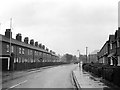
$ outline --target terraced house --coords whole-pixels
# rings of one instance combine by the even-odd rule
[[[107,57],[109,53],[109,41],[106,41],[106,42],[101,49],[97,54],[98,55],[98,59],[99,63],[105,63],[105,64],[109,62],[108,57]]]
[[[118,62],[119,67],[120,65],[120,27],[119,30],[118,29],[115,33],[116,46],[116,55]]]
[[[48,48],[47,48],[43,45],[42,44],[38,44],[38,42],[35,42],[35,44],[33,39],[30,40],[30,44],[29,42],[29,38],[27,37],[24,38],[24,41],[22,41],[22,36],[19,32],[16,36],[16,39],[12,38],[12,33],[10,29],[6,29],[5,35],[1,35],[0,33],[0,63],[2,63],[2,65],[0,65],[0,69],[1,67],[3,71],[10,70],[20,70],[32,68],[35,68],[43,66],[43,64],[54,62],[58,62],[58,58],[59,59],[57,55],[52,50],[48,50]]]
[[[107,41],[106,42],[101,49],[97,54],[99,62],[100,63],[102,63],[116,66],[120,66],[120,28],[118,28],[118,31],[117,29],[114,35],[109,35],[109,40]]]

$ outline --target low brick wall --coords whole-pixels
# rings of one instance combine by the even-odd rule
[[[14,71],[25,70],[37,68],[49,66],[53,66],[58,65],[66,64],[68,63],[60,62],[41,62],[35,63],[36,62],[32,63],[15,63],[14,66],[14,70],[13,68]]]

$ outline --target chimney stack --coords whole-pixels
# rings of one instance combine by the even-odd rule
[[[45,49],[45,45],[42,45],[42,49]]]
[[[48,47],[47,49],[46,47],[46,51],[49,51]]]
[[[31,39],[30,42],[31,45],[34,45],[34,39]]]
[[[38,42],[35,42],[35,46],[38,47]]]
[[[5,34],[6,37],[9,38],[11,37],[12,39],[12,34],[11,29],[6,29]],[[11,35],[10,36],[10,34],[11,34]]]
[[[27,45],[29,40],[29,39],[30,38],[26,37],[25,36],[24,41]]]
[[[50,50],[50,53],[52,53],[52,50]]]
[[[16,40],[20,41],[21,42],[22,41],[22,37],[20,33],[19,32],[16,36]]]
[[[39,44],[39,48],[42,48],[42,44]]]

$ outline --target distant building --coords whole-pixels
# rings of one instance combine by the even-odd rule
[[[86,55],[80,55],[80,61],[84,62],[82,63],[87,63],[88,61],[86,59]]]
[[[95,50],[89,54],[88,57],[88,62],[91,63],[91,62],[96,63],[98,62],[97,53],[98,51],[99,53],[99,50]]]
[[[98,62],[97,55],[98,54],[89,54],[88,57],[88,61],[89,63],[93,62],[94,63]]]

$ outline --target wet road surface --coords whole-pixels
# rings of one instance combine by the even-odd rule
[[[102,79],[97,77],[92,76],[91,73],[87,72],[82,69],[82,65],[81,63],[80,68],[78,64],[70,64],[68,65],[62,65],[54,67],[41,70],[39,70],[33,73],[27,74],[26,76],[9,81],[3,84],[3,88],[8,88],[6,89],[15,88],[66,88],[68,90],[76,90],[75,84],[73,80],[73,76],[72,78],[73,73],[71,72],[74,72],[80,87],[81,88],[83,88],[80,90],[93,90],[94,88],[94,90],[98,89],[96,90],[116,90],[116,88],[114,89],[114,87],[113,85],[111,89],[111,84],[107,85],[109,84],[105,82],[102,82]]]
[[[3,88],[75,88],[75,86],[73,84],[71,73],[74,68],[78,66],[74,64],[70,64],[72,65],[63,65],[51,68],[45,69],[41,71],[39,71],[35,73],[29,74],[31,75],[24,76],[24,77],[9,81],[9,82],[3,84]]]

